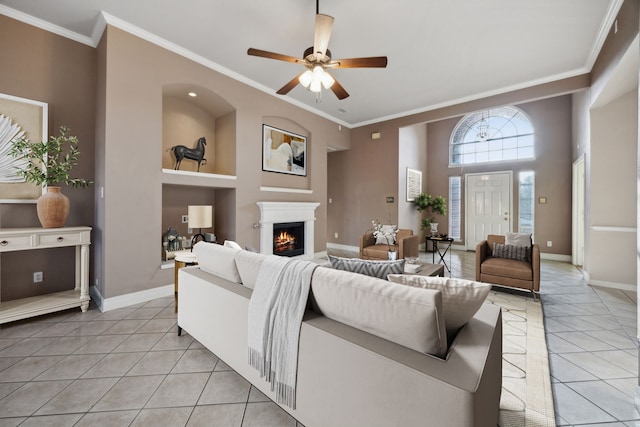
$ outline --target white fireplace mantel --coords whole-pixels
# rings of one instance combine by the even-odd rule
[[[299,258],[308,259],[313,259],[314,253],[314,234],[315,210],[320,204],[316,202],[256,202],[260,209],[261,216],[260,223],[261,227],[260,246],[260,252],[264,254],[273,254],[273,224],[287,222],[304,222],[305,226],[305,241],[304,254]]]

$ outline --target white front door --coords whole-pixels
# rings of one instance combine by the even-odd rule
[[[511,214],[512,210],[512,171],[503,172],[476,174],[467,174],[465,178],[466,186],[465,196],[466,204],[466,248],[473,251],[477,244],[491,234],[503,235],[511,230],[512,224]]]

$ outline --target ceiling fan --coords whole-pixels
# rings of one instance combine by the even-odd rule
[[[303,59],[258,49],[249,48],[246,54],[266,58],[301,64],[305,66],[306,70],[294,78],[277,91],[277,94],[284,95],[291,91],[297,84],[301,84],[313,92],[319,93],[322,85],[326,89],[331,89],[338,99],[342,100],[348,97],[349,93],[328,73],[327,69],[342,68],[385,68],[387,64],[387,56],[340,59],[332,59],[328,46],[334,21],[333,17],[318,12],[319,0],[316,0],[316,11],[314,41],[314,45],[306,49],[303,54]]]

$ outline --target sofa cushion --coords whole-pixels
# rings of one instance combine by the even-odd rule
[[[481,274],[489,274],[489,275],[506,277],[531,281],[533,278],[533,272],[531,263],[510,259],[499,258],[495,257],[489,257],[481,264],[480,268]]]
[[[348,271],[362,274],[387,280],[386,279],[388,274],[401,274],[404,270],[405,259],[391,261],[379,260],[364,260],[356,258],[346,258],[333,256],[329,255],[331,267],[335,269]]]
[[[398,286],[387,281],[355,273],[322,267],[318,267],[314,272],[311,285],[313,298],[312,302],[314,310],[333,320],[338,321],[401,345],[423,353],[441,356],[446,355],[447,341],[442,306],[442,296],[441,291],[418,289],[407,286]]]
[[[268,255],[242,250],[235,253],[235,262],[243,285],[252,289],[255,287],[256,279],[262,263]],[[275,254],[270,256],[276,256]]]
[[[238,249],[229,248],[222,245],[200,241],[193,248],[193,252],[196,256],[200,269],[204,271],[218,276],[230,281],[237,283],[241,283],[241,279],[234,259]]]
[[[377,259],[382,260],[387,259],[388,257],[389,246],[385,244],[383,245],[374,245],[363,248],[362,252],[364,257]],[[398,251],[398,245],[391,245],[391,251]]]
[[[510,244],[502,244],[494,242],[492,252],[492,256],[500,258],[512,259],[529,262],[531,258],[531,246],[518,246]]]
[[[475,314],[487,297],[491,288],[490,284],[462,279],[404,274],[405,275],[389,275],[387,279],[391,282],[420,288],[440,290],[442,294],[445,325],[448,337],[453,337],[461,327],[465,325]]]

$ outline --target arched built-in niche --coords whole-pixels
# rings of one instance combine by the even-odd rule
[[[183,217],[187,215],[189,205],[213,205],[212,227],[201,230],[206,233],[214,233],[222,240],[235,238],[235,228],[231,225],[235,224],[236,148],[236,111],[232,105],[209,89],[188,84],[172,84],[163,87],[162,124],[163,128],[162,147],[162,230],[158,237],[159,249],[161,248],[161,238],[170,226],[189,241],[196,230],[190,230]],[[171,148],[176,145],[182,145],[193,149],[200,137],[206,137],[205,156],[206,162],[201,163],[200,172],[197,172],[197,163],[193,160],[183,160],[178,171],[174,170],[176,160]],[[195,93],[195,97],[188,94]]]
[[[205,137],[206,141],[204,157],[206,161],[201,163],[200,172],[204,173],[226,175],[235,175],[236,143],[235,139],[236,119],[235,108],[228,102],[210,90],[205,88],[188,84],[172,84],[163,86],[163,102],[162,111],[163,117],[162,168],[166,170],[174,170],[176,163],[176,158],[171,148],[177,145],[182,145],[190,149],[196,148],[199,138]],[[197,172],[197,161],[187,159],[182,161],[180,171]]]

